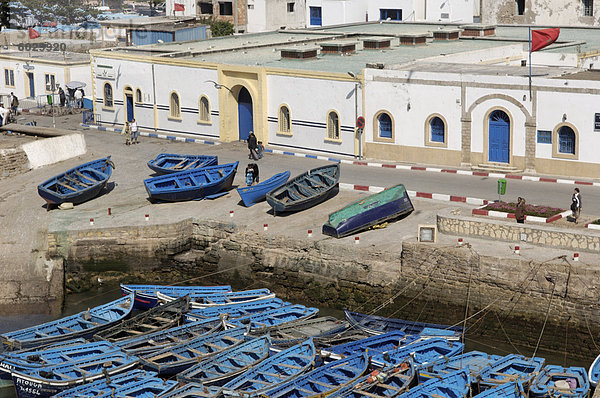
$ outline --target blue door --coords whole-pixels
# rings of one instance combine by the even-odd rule
[[[134,112],[133,95],[127,93],[126,98],[127,120],[128,121],[132,121],[134,117]]]
[[[321,7],[310,7],[310,25],[317,26],[321,26],[322,24],[322,20]]]
[[[29,97],[31,97],[35,98],[35,89],[34,78],[33,73],[29,72],[27,72],[28,81],[29,85]]]
[[[250,131],[253,131],[253,110],[252,99],[250,94],[246,88],[242,87],[238,95],[238,109],[239,131],[239,140],[246,140],[248,137]]]
[[[490,114],[489,121],[489,156],[488,160],[491,162],[509,163],[510,143],[510,121],[508,115],[504,112],[500,110],[495,110]]]

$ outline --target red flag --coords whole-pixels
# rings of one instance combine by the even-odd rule
[[[531,52],[537,51],[555,42],[560,34],[560,28],[548,28],[550,29],[531,30]]]
[[[31,28],[28,28],[29,37],[30,39],[34,39],[40,37],[40,36],[39,32],[34,29],[30,27]]]
[[[179,3],[174,3],[174,11],[184,11],[184,5]]]

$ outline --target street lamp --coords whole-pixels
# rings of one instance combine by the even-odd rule
[[[346,72],[351,78],[355,79],[354,97],[355,99],[355,123],[357,123],[358,117],[358,90],[359,84],[362,88],[362,84],[356,74],[350,71]],[[362,135],[363,129],[357,126],[358,148],[358,158],[362,160]]]

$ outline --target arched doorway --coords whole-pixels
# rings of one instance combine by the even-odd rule
[[[125,99],[124,104],[126,109],[125,110],[126,120],[124,121],[132,121],[134,117],[134,103],[133,90],[131,87],[127,86],[124,89],[124,95]]]
[[[510,163],[510,118],[503,110],[494,110],[489,117],[489,134],[488,145],[489,147],[488,162]]]
[[[252,98],[248,90],[244,87],[242,87],[239,92],[238,97],[238,110],[239,132],[239,140],[246,140],[248,137],[250,131],[253,131],[253,107]]]

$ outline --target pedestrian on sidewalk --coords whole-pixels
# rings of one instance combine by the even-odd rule
[[[62,107],[64,107],[66,102],[66,96],[64,91],[62,87],[59,86],[58,89],[58,93],[60,105]]]
[[[74,92],[75,106],[77,108],[82,108],[83,102],[83,96],[81,90],[80,91],[79,89]]]
[[[138,141],[139,133],[138,126],[136,121],[135,118],[133,118],[130,124],[131,134],[131,144],[137,144],[140,142]]]
[[[258,160],[259,156],[257,150],[257,139],[253,132],[254,131],[250,131],[247,140],[247,145],[250,152],[249,157],[249,159]]]
[[[572,197],[572,202],[571,206],[572,216],[574,220],[575,224],[579,223],[578,222],[578,219],[580,216],[582,208],[582,200],[579,188],[575,188]]]
[[[515,216],[517,223],[519,223],[523,224],[525,219],[525,199],[521,197],[518,197],[518,199],[515,212]]]

